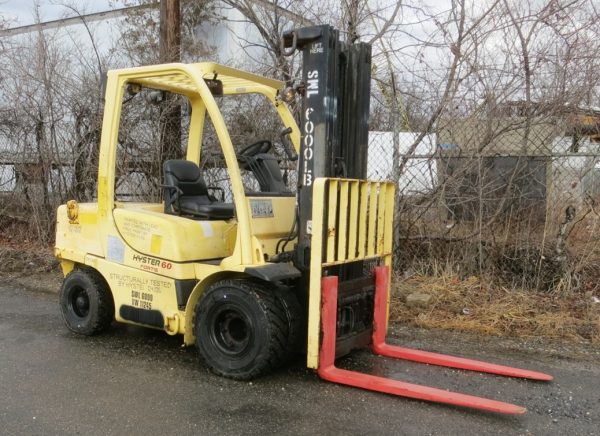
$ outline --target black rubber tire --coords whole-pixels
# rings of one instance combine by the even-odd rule
[[[195,313],[194,330],[197,346],[201,356],[213,372],[221,376],[238,380],[250,380],[272,371],[282,364],[286,356],[286,342],[288,331],[286,313],[275,294],[274,290],[262,284],[249,280],[237,279],[217,282],[207,289],[196,306]]]
[[[91,336],[105,331],[110,325],[114,317],[114,304],[112,295],[106,282],[98,272],[88,268],[77,268],[68,274],[65,278],[59,294],[59,299],[61,311],[65,324],[71,331],[83,335]]]
[[[279,288],[276,293],[279,302],[285,310],[286,317],[288,328],[288,333],[286,338],[285,353],[284,361],[288,362],[295,354],[300,353],[306,332],[302,308],[297,298],[291,290],[284,288]]]

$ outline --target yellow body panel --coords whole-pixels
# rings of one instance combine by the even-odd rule
[[[142,205],[141,207],[118,208],[113,211],[113,215],[116,227],[124,242],[139,253],[176,262],[184,262],[223,258],[232,255],[234,247],[237,225],[236,220],[224,221],[194,220],[189,218],[166,214],[149,210]]]
[[[175,291],[175,281],[171,278],[160,276],[154,273],[143,271],[137,268],[118,264],[101,258],[88,258],[87,263],[94,266],[104,277],[110,286],[116,309],[125,305],[146,310],[155,310],[160,312],[166,320],[173,318],[184,319],[184,314],[178,310]],[[177,327],[177,331],[173,331],[167,328],[168,324],[162,327],[170,333],[184,333],[184,326],[181,322]],[[115,319],[121,322],[136,323],[122,318],[119,310],[115,310]]]
[[[100,243],[99,230],[97,223],[98,217],[98,205],[95,203],[83,203],[78,205],[78,217],[76,221],[71,223],[68,216],[66,205],[61,205],[58,209],[57,214],[56,249],[55,253],[58,258],[83,263],[86,254],[90,254],[99,256],[103,255],[102,247]]]
[[[269,257],[275,254],[275,247],[278,241],[284,237],[288,236],[294,223],[295,211],[295,197],[248,197],[249,210],[253,210],[252,202],[255,204],[254,208],[258,208],[261,213],[263,212],[269,216],[252,217],[252,230],[255,237],[260,241],[261,247],[261,251]],[[294,244],[291,241],[290,246]]]

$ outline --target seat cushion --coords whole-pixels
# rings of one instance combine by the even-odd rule
[[[209,201],[203,201],[194,197],[184,197],[180,199],[181,213],[192,215],[196,217],[208,219],[219,219],[226,220],[234,217],[234,205],[231,203],[212,203]]]

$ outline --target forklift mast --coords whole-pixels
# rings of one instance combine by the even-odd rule
[[[367,170],[368,132],[368,123],[370,96],[371,46],[365,43],[348,44],[339,40],[339,31],[328,25],[322,25],[291,30],[283,35],[283,44],[288,53],[298,50],[302,52],[302,90],[304,95],[300,118],[301,140],[298,181],[299,228],[296,255],[296,266],[302,271],[309,271],[310,243],[312,223],[313,183],[317,177],[334,177],[358,179],[365,179]]]
[[[300,88],[303,95],[299,126],[301,134],[298,177],[298,241],[294,255],[294,264],[301,272],[300,289],[309,290],[310,276],[317,273],[311,266],[311,257],[315,255],[311,240],[320,242],[320,238],[313,239],[314,226],[313,211],[316,204],[322,204],[314,198],[316,179],[329,178],[363,180],[367,177],[368,123],[370,96],[371,45],[364,43],[350,44],[340,41],[339,31],[327,25],[295,29],[283,35],[283,44],[290,54],[297,49],[302,52],[302,80]],[[339,294],[339,309],[342,314],[339,324],[340,328],[336,336],[337,354],[342,355],[369,344],[372,331],[374,291],[372,280],[365,276],[364,260],[358,259],[352,262],[331,266],[326,273],[337,275],[344,284],[344,291]]]

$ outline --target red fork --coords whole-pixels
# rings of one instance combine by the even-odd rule
[[[330,381],[369,390],[417,399],[479,409],[508,414],[522,414],[527,410],[520,406],[488,399],[390,379],[342,369],[335,367],[338,279],[335,275],[322,278],[322,342],[319,357],[318,373],[321,378]],[[546,374],[473,360],[390,345],[385,343],[387,311],[387,295],[389,270],[386,266],[375,268],[375,300],[372,348],[375,353],[383,356],[449,367],[538,380],[550,380],[553,378]]]

